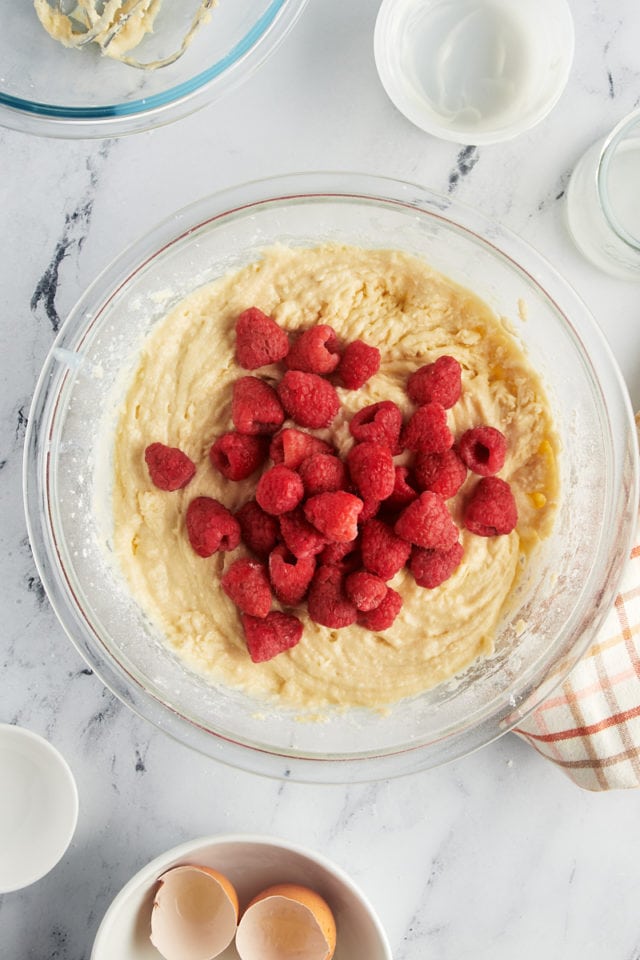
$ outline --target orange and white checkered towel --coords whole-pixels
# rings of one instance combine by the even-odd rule
[[[539,753],[556,763],[575,783],[586,789],[596,791],[640,786],[640,525],[629,561],[624,571],[618,595],[594,643],[558,690],[521,723],[514,732],[531,744]]]

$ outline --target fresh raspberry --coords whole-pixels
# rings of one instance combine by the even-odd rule
[[[358,612],[354,604],[349,600],[344,591],[344,584],[342,572],[338,566],[320,566],[316,571],[310,587],[307,602],[309,616],[315,622],[330,628],[337,629],[348,626],[356,621]]]
[[[281,360],[289,353],[289,342],[286,332],[271,318],[254,306],[240,313],[236,321],[236,360],[241,367],[252,370]]]
[[[395,482],[395,472],[392,454],[388,447],[376,443],[364,442],[355,445],[348,453],[346,459],[352,482],[363,499],[371,499],[384,500],[392,493]]]
[[[327,542],[326,538],[313,526],[305,518],[301,507],[291,512],[283,514],[279,517],[281,535],[290,552],[299,559],[316,555],[322,551]]]
[[[273,549],[277,543],[279,530],[277,520],[265,512],[255,500],[249,500],[236,512],[235,517],[240,525],[242,541],[248,548],[260,557],[266,557]]]
[[[400,442],[402,447],[411,451],[424,453],[441,452],[450,448],[454,442],[454,437],[447,425],[447,417],[445,408],[441,404],[434,402],[429,402],[416,410],[402,431]]]
[[[271,590],[265,566],[261,563],[253,559],[241,558],[233,562],[227,570],[221,580],[222,589],[241,611],[252,616],[262,618],[266,617],[271,607]]]
[[[363,525],[362,529],[361,540],[362,562],[366,570],[386,581],[391,579],[405,566],[411,551],[411,544],[401,537],[396,535],[391,527],[381,520],[373,519]]]
[[[348,389],[355,390],[361,388],[380,368],[380,351],[360,340],[356,340],[348,344],[344,351],[337,370],[338,375],[343,386]]]
[[[343,489],[346,483],[346,470],[343,462],[336,456],[325,454],[318,454],[308,458],[300,465],[298,472],[303,482],[306,495],[310,496],[325,492],[330,492]]]
[[[292,511],[300,503],[304,495],[304,488],[300,476],[294,471],[282,465],[276,465],[263,473],[258,482],[256,490],[256,500],[264,511],[275,516]]]
[[[276,611],[271,611],[263,620],[246,614],[242,615],[242,623],[248,650],[252,661],[258,663],[267,661],[281,653],[296,646],[302,637],[303,629],[302,623],[294,616]]]
[[[489,426],[479,426],[468,430],[461,436],[458,442],[458,449],[460,457],[467,467],[475,473],[484,476],[493,475],[500,471],[504,464],[507,450],[507,442],[505,436],[496,428]]]
[[[339,342],[334,330],[329,325],[319,324],[305,331],[301,334],[290,349],[286,359],[287,369],[319,374],[328,374],[335,370],[340,361],[339,348]]]
[[[498,477],[491,476],[481,478],[473,490],[464,512],[464,523],[467,529],[476,535],[488,537],[510,533],[517,526],[518,516],[516,502],[509,484]]]
[[[351,434],[357,442],[374,442],[388,447],[393,454],[400,452],[399,440],[402,424],[402,413],[395,403],[391,401],[382,401],[368,406],[356,412],[350,422],[349,427]]]
[[[152,482],[158,488],[165,491],[174,491],[187,485],[196,473],[196,467],[192,460],[178,448],[167,446],[159,442],[154,442],[146,447],[144,456]]]
[[[358,532],[357,521],[363,505],[362,499],[343,490],[315,495],[308,499],[304,505],[304,513],[307,520],[330,540],[341,542],[353,541],[356,537]]]
[[[276,598],[283,604],[289,606],[296,606],[304,599],[316,569],[316,562],[315,557],[297,558],[289,552],[286,546],[282,545],[275,548],[269,556],[269,576]]]
[[[267,454],[267,444],[265,438],[258,436],[251,436],[233,431],[224,434],[217,439],[210,450],[209,455],[212,465],[228,480],[239,481],[247,478],[265,462]]]
[[[197,554],[202,557],[208,557],[217,551],[224,552],[233,550],[239,545],[241,533],[240,525],[230,511],[215,499],[203,496],[193,499],[186,510],[186,525],[188,537],[192,547]]]
[[[295,428],[285,428],[272,438],[269,450],[270,457],[275,464],[281,463],[293,470],[298,470],[303,461],[316,454],[335,453],[331,445],[310,434]]]
[[[388,586],[386,595],[380,604],[374,609],[368,612],[363,612],[359,614],[358,620],[359,624],[367,629],[374,631],[380,631],[385,630],[392,626],[402,606],[402,598],[400,594]]]
[[[417,491],[411,484],[412,478],[409,469],[405,466],[396,465],[394,469],[394,487],[389,497],[385,499],[384,508],[401,509],[409,503],[416,499],[418,495]]]
[[[431,402],[437,402],[447,409],[452,408],[461,395],[461,368],[459,362],[450,356],[445,355],[440,357],[434,362],[421,367],[410,376],[407,385],[407,392],[411,400],[416,404],[421,405]]]
[[[379,605],[385,597],[387,592],[387,584],[380,578],[365,571],[357,571],[346,577],[344,588],[347,596],[360,612],[367,612],[373,610]]]
[[[394,526],[395,533],[412,544],[426,548],[444,550],[450,549],[458,538],[458,529],[451,516],[445,502],[441,497],[434,493],[426,491],[404,509]]]
[[[316,374],[299,371],[287,371],[277,387],[280,400],[286,412],[298,425],[313,429],[328,427],[336,415],[340,407],[340,401],[333,385]]]
[[[326,545],[318,557],[319,561],[321,565],[340,566],[343,571],[353,571],[361,566],[361,558],[359,550],[359,537],[353,541],[338,543],[340,542],[333,542]]]
[[[238,379],[233,383],[232,404],[232,421],[237,431],[243,434],[255,435],[260,434],[271,434],[278,430],[284,420],[284,412],[276,391],[266,382],[256,377],[247,376]]]
[[[362,510],[358,518],[359,526],[372,518],[376,517],[380,510],[381,502],[375,498],[363,498],[363,505]]]
[[[454,448],[438,453],[426,453],[418,454],[414,466],[414,473],[416,484],[420,490],[427,490],[439,494],[444,500],[449,499],[456,494],[466,479],[467,469]]]
[[[409,568],[419,586],[432,589],[449,579],[462,560],[464,551],[461,543],[457,540],[453,546],[446,550],[437,550],[414,547],[409,562]]]

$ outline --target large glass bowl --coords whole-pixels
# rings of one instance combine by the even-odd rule
[[[0,39],[0,125],[30,133],[70,138],[109,137],[145,130],[173,121],[201,108],[247,78],[278,45],[298,18],[308,0],[220,0],[213,8],[210,21],[201,26],[187,50],[176,62],[153,71],[144,71],[101,55],[95,43],[71,50],[49,36],[39,22],[32,0],[0,0],[2,27]],[[133,53],[146,63],[166,56],[177,49],[202,0],[164,0],[153,31]]]
[[[508,731],[562,680],[593,639],[613,599],[630,544],[637,504],[637,459],[633,417],[625,387],[607,344],[583,303],[547,262],[514,236],[493,223],[415,185],[361,175],[303,174],[247,184],[207,198],[172,216],[119,256],[84,294],[64,324],[43,368],[30,413],[25,459],[25,499],[32,547],[46,591],[66,632],[104,683],[132,708],[181,741],[223,761],[252,771],[313,781],[368,780],[427,768],[463,755]],[[324,240],[417,253],[456,282],[473,290],[510,323],[544,382],[562,444],[559,456],[561,499],[552,535],[541,544],[498,631],[495,655],[476,662],[453,681],[397,704],[385,714],[359,709],[327,712],[319,722],[301,722],[296,711],[265,705],[233,690],[211,685],[187,669],[168,649],[131,596],[109,557],[109,492],[99,481],[109,460],[113,401],[133,371],[142,340],[176,300],[197,286],[259,258],[261,249],[276,242],[307,247]]]

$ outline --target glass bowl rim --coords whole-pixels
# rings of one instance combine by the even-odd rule
[[[67,107],[3,93],[0,88],[0,125],[20,131],[43,136],[65,138],[105,138],[145,131],[172,122],[200,109],[242,83],[276,50],[302,14],[309,0],[269,0],[269,6],[227,54],[189,79],[175,84],[164,92],[118,104],[114,103],[100,106]]]

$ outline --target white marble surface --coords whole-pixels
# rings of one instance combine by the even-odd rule
[[[0,958],[6,960],[87,960],[96,929],[112,896],[141,865],[171,845],[202,834],[231,831],[272,833],[313,846],[341,864],[370,897],[387,930],[396,960],[506,960],[516,955],[521,960],[631,960],[640,956],[638,794],[587,795],[511,735],[450,767],[404,779],[367,785],[318,787],[264,780],[226,768],[190,752],[130,713],[103,688],[69,643],[48,606],[30,554],[21,504],[21,448],[34,381],[56,329],[84,287],[116,252],[166,213],[206,193],[250,178],[305,169],[355,169],[418,181],[494,215],[554,261],[591,307],[620,363],[636,408],[640,407],[640,287],[608,278],[589,266],[573,248],[563,225],[563,195],[571,169],[585,148],[640,102],[638,0],[570,0],[576,23],[576,58],[567,90],[547,121],[510,143],[478,149],[440,142],[414,128],[395,111],[378,82],[371,49],[377,0],[311,0],[302,18],[275,56],[255,76],[221,102],[171,127],[117,141],[59,142],[0,131],[0,219],[3,239],[0,292],[0,354],[2,358],[0,484],[2,612],[0,718],[45,734],[67,757],[78,781],[81,809],[77,833],[68,854],[49,876],[25,891],[0,897]]]

